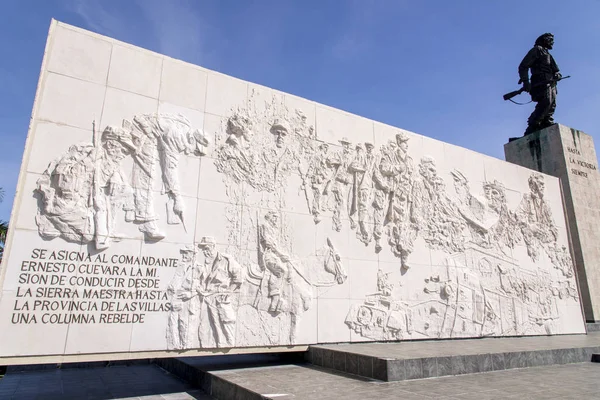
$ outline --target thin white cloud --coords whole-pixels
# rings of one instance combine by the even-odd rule
[[[113,37],[120,37],[123,32],[123,28],[127,26],[120,16],[111,12],[104,7],[101,1],[95,0],[72,0],[71,5],[71,11],[81,17],[89,29],[101,34]]]
[[[199,13],[198,7],[200,3],[196,2],[196,9],[189,1],[181,0],[164,1],[160,0],[135,0],[149,24],[149,27],[157,42],[158,51],[169,56],[197,63],[203,62],[202,55],[206,53],[205,49],[209,26]]]
[[[203,57],[206,53],[205,48],[208,25],[200,15],[200,9],[201,3],[184,0],[138,0],[120,3],[119,8],[110,8],[107,3],[100,0],[70,0],[70,10],[82,19],[87,28],[101,34],[137,44],[141,44],[152,49],[169,56],[197,63],[203,61]]]

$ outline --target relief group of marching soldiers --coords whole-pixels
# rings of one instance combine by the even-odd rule
[[[310,164],[307,173],[310,181],[313,198],[311,212],[316,224],[321,221],[323,212],[330,208],[333,212],[332,221],[334,231],[342,231],[342,212],[346,209],[351,229],[356,230],[356,237],[367,246],[374,238],[376,253],[382,250],[381,240],[385,226],[388,230],[388,242],[393,253],[401,259],[403,269],[408,269],[407,258],[411,251],[418,231],[418,211],[415,207],[413,192],[414,183],[423,190],[431,182],[414,182],[414,168],[412,159],[408,154],[408,135],[399,132],[394,140],[381,147],[380,153],[375,153],[373,143],[356,144],[354,151],[346,138],[340,140],[342,150],[329,155],[329,146],[325,143],[321,144]],[[435,165],[432,159],[424,158],[420,166],[423,171],[423,178],[429,177],[428,168],[432,167],[435,175]],[[435,180],[435,176],[431,176],[433,184]]]
[[[374,239],[376,253],[382,250],[382,238],[385,233],[392,253],[400,259],[403,271],[409,269],[408,258],[413,249],[415,239],[420,235],[430,249],[441,250],[450,253],[464,251],[466,242],[473,242],[483,247],[513,247],[518,243],[524,243],[533,262],[537,261],[539,249],[544,249],[557,268],[563,270],[566,276],[571,264],[570,260],[559,262],[564,250],[557,247],[556,227],[549,206],[543,197],[544,185],[542,176],[536,173],[529,178],[530,193],[524,196],[517,210],[509,210],[503,185],[497,181],[484,183],[485,199],[480,199],[470,193],[466,177],[458,170],[451,171],[456,194],[450,197],[447,192],[444,181],[438,174],[434,158],[423,156],[416,168],[408,152],[409,136],[401,132],[375,152],[373,143],[357,144],[353,150],[348,139],[339,140],[343,148],[331,154],[327,143],[322,143],[310,161],[306,175],[312,194],[311,212],[315,223],[319,223],[326,211],[332,211],[332,229],[341,231],[343,219],[347,218],[358,239],[367,246]]]

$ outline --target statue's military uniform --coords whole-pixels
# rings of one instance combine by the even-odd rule
[[[520,78],[520,82],[529,82],[529,71],[531,68],[531,87],[530,92],[532,100],[537,103],[535,108],[528,120],[528,126],[525,134],[531,133],[549,126],[554,123],[553,116],[556,106],[556,99],[557,93],[556,82],[550,82],[560,76],[558,66],[549,51],[552,47],[553,40],[553,36],[549,34],[544,34],[537,39],[533,48],[529,51],[520,64],[518,69]],[[552,42],[547,44],[550,39]]]

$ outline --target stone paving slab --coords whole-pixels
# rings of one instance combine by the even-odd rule
[[[519,368],[590,361],[593,353],[600,353],[600,331],[585,335],[574,335],[504,338],[493,338],[382,343],[362,343],[310,346],[306,360],[315,365],[365,377],[388,381],[396,381],[465,374]]]
[[[10,372],[0,379],[0,399],[16,399],[20,400],[33,399],[115,399],[128,398],[181,400],[182,399],[197,399],[208,400],[212,398],[175,376],[154,365],[142,366],[118,366],[114,367],[75,369],[76,368],[17,372]]]
[[[583,399],[598,398],[600,391],[600,364],[588,362],[581,363],[507,370],[467,375],[452,376],[397,382],[383,382],[308,365],[294,365],[231,370],[212,371],[212,374],[230,385],[230,389],[220,399],[244,400],[249,399],[299,400],[304,399],[319,400],[342,399],[347,400],[370,399],[384,400],[388,399],[419,400],[433,399],[456,400],[476,399],[481,400],[506,399]]]

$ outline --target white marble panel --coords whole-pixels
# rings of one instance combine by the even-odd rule
[[[94,120],[98,121],[102,113],[103,106],[106,89],[104,86],[53,73],[48,73],[46,79],[39,95],[38,111],[36,117],[40,120],[48,121],[89,130],[92,126]]]
[[[312,217],[310,207],[312,207],[313,193],[310,187],[310,183],[306,181],[304,185],[301,176],[294,173],[289,176],[287,185],[279,191],[281,198],[283,202],[282,209],[286,212],[306,215],[312,222]]]
[[[206,106],[205,111],[210,114],[222,116],[228,116],[237,108],[243,108],[247,106],[248,96],[248,83],[240,80],[217,73],[210,73],[208,77],[206,101]]]
[[[216,167],[213,159],[207,158],[202,158],[200,162],[200,168],[198,184],[198,198],[205,200],[217,201],[227,203],[241,203],[242,195],[243,191],[241,185],[236,185],[228,181],[226,184],[224,175],[219,173]]]
[[[308,256],[316,256],[317,248],[325,246],[325,243],[316,244],[316,235],[312,218],[308,214],[285,213],[284,216],[285,223],[291,228],[289,234],[290,243],[291,247],[291,251],[295,256],[304,258]]]
[[[208,136],[211,143],[206,150],[206,157],[211,158],[215,158],[217,155],[217,151],[225,142],[228,136],[226,132],[227,117],[210,114],[204,114],[204,122],[203,126],[204,134]]]
[[[106,84],[112,45],[109,41],[80,32],[78,32],[65,26],[59,25],[54,27],[52,46],[48,56],[47,69],[49,71],[100,84]]]
[[[285,105],[290,112],[295,110],[299,111],[306,117],[306,121],[309,126],[316,127],[316,103],[312,101],[299,97],[284,93],[284,101]]]
[[[352,147],[358,143],[371,142],[372,144],[374,139],[373,130],[373,121],[329,107],[321,105],[316,105],[316,131],[317,139],[331,144],[339,144],[339,140],[345,137],[352,143]]]
[[[317,300],[313,299],[311,306],[308,310],[303,313],[298,324],[298,331],[295,337],[293,344],[303,344],[318,343],[318,313]]]
[[[205,109],[206,102],[208,73],[202,68],[176,60],[165,58],[163,62],[159,100],[165,102],[192,109],[202,111]]]
[[[161,312],[152,312],[148,313],[145,313],[143,324],[134,324],[131,333],[131,341],[129,351],[133,352],[138,351],[145,351],[162,350],[167,348],[167,342],[166,335],[168,319],[167,314],[169,313]]]
[[[350,331],[344,322],[350,306],[350,299],[327,299],[323,298],[318,300],[318,343],[345,342],[350,342]]]
[[[160,83],[163,58],[157,55],[144,51],[129,47],[114,45],[112,50],[107,86],[154,98],[158,98]]]
[[[73,324],[69,325],[66,345],[64,349],[65,353],[75,354],[82,353],[95,353],[124,352],[129,351],[133,327],[134,323],[118,323],[113,321],[120,321],[116,315],[131,314],[107,311],[98,315],[106,315],[102,321],[108,321],[94,324]]]
[[[158,101],[149,97],[143,96],[133,93],[109,87],[106,92],[100,127],[96,129],[103,129],[109,125],[120,127],[123,123],[123,120],[131,120],[135,115],[146,114],[155,114],[158,110]]]
[[[0,338],[3,344],[2,356],[27,356],[61,354],[65,353],[65,343],[69,324],[51,324],[41,322],[49,320],[49,312],[41,311],[33,311],[33,301],[29,300],[31,312],[23,310],[15,311],[15,301],[19,302],[16,306],[20,309],[25,302],[16,298],[16,291],[4,290],[0,302],[0,314],[4,316],[0,321]],[[31,322],[34,314],[36,322]],[[59,314],[70,314],[67,312]]]
[[[355,300],[363,300],[368,295],[377,293],[377,277],[379,268],[379,264],[377,261],[369,260],[360,260],[353,259],[349,260],[344,260],[347,264],[348,282],[349,292],[346,297]]]
[[[44,283],[43,279],[53,279],[45,277],[41,278],[46,272],[40,272],[40,263],[44,264],[48,262],[53,263],[57,262],[62,263],[63,261],[54,259],[58,251],[77,252],[83,251],[81,243],[70,243],[60,239],[49,240],[45,241],[41,240],[37,231],[27,230],[15,229],[13,233],[12,244],[9,255],[5,253],[5,264],[6,272],[4,276],[3,290],[8,291],[16,291],[18,287],[36,287],[37,282]],[[52,271],[56,268],[63,270],[62,264],[56,267],[52,265]],[[35,278],[31,277],[36,274]]]
[[[282,93],[270,88],[252,83],[248,83],[248,107],[252,109],[256,113],[263,116],[282,114],[285,109],[284,95]]]
[[[492,157],[485,156],[483,157],[485,172],[485,181],[490,182],[497,181],[502,183],[504,187],[508,190],[525,193],[529,191],[527,181],[529,174],[533,171],[503,161]]]
[[[217,243],[224,244],[235,244],[239,245],[240,241],[242,210],[241,206],[220,202],[199,199],[197,204],[195,241],[200,242],[201,238],[205,236],[211,236],[216,239]]]
[[[445,143],[444,146],[445,164],[452,170],[458,170],[466,177],[469,182],[484,182],[486,178],[484,166],[484,158],[482,155],[467,149]]]
[[[414,151],[421,146],[416,143],[421,143],[423,136],[415,133],[379,122],[375,121],[374,124],[374,146],[378,149],[383,145],[387,145],[391,141],[396,141],[396,135],[401,133],[409,137],[409,153],[412,155],[413,150]]]
[[[50,163],[55,160],[57,154],[64,154],[73,144],[84,143],[92,143],[92,133],[91,129],[82,129],[49,122],[40,121],[35,124],[34,138],[32,142],[27,171],[40,174],[44,172]]]

